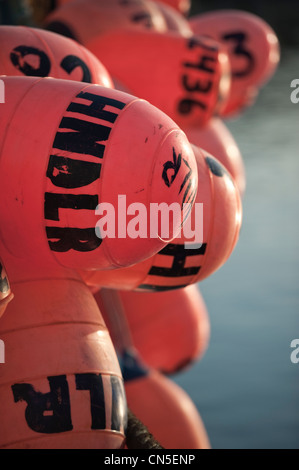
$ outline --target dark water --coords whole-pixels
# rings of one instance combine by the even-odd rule
[[[293,364],[290,359],[290,341],[299,337],[299,106],[290,101],[290,82],[295,78],[299,78],[299,49],[282,51],[281,64],[276,74],[261,92],[255,105],[236,120],[227,123],[241,150],[245,162],[247,177],[247,188],[243,203],[244,217],[239,242],[230,259],[219,271],[198,285],[205,299],[210,315],[212,335],[209,348],[202,360],[183,373],[172,378],[186,390],[195,403],[204,421],[214,448],[293,448],[299,449],[299,364]]]

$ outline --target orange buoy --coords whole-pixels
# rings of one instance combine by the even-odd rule
[[[105,64],[115,83],[119,83],[119,88],[129,90],[133,94],[148,101],[163,111],[180,126],[193,124],[202,125],[223,108],[230,90],[230,70],[228,56],[221,43],[201,36],[190,36],[189,31],[186,38],[177,31],[168,31],[165,18],[158,7],[152,1],[152,5],[157,10],[165,23],[165,28],[138,28],[130,26],[123,11],[126,6],[110,2],[97,2],[90,0],[82,5],[82,0],[76,0],[63,6],[49,15],[45,25],[47,28],[75,38],[87,48]],[[69,31],[64,31],[60,24],[66,26]]]
[[[0,137],[3,143],[0,159],[2,200],[0,218],[3,228],[1,236],[6,249],[17,256],[22,256],[25,251],[33,261],[42,259],[44,266],[55,262],[62,266],[80,269],[110,269],[114,267],[131,265],[148,257],[157,252],[180,232],[184,214],[183,200],[197,192],[197,171],[194,153],[185,135],[170,118],[147,102],[116,90],[72,81],[49,78],[17,77],[2,77],[5,87],[6,102],[1,104]],[[162,202],[167,205],[175,203],[179,210],[174,223],[168,222],[169,239],[162,240],[158,224],[149,235],[150,224],[146,227],[145,238],[133,238],[128,234],[135,222],[133,210],[137,204],[150,216],[151,204],[157,205]],[[103,233],[96,230],[99,219],[96,211],[103,202],[112,209],[115,237],[104,237]],[[172,160],[180,155],[175,165]]]
[[[169,2],[162,2],[158,1],[156,4],[163,16],[165,20],[167,27],[169,31],[174,31],[178,32],[182,35],[187,37],[193,35],[193,32],[188,20],[174,5],[166,4]]]
[[[159,0],[159,1],[155,3],[160,3],[165,4],[177,10],[186,16],[187,16],[191,7],[191,0]]]
[[[160,4],[166,5],[171,7],[179,12],[187,15],[191,7],[191,1],[189,0],[163,0],[155,1],[153,2],[159,6],[160,6]],[[129,6],[134,6],[145,5],[145,6],[149,5],[153,3],[151,0],[146,0],[146,2],[141,2],[138,0],[122,0],[121,4]],[[63,4],[70,2],[70,0],[56,0],[56,7],[57,7]]]
[[[5,363],[1,365],[0,390],[0,412],[1,416],[0,437],[0,449],[118,449],[123,447],[124,443],[127,418],[127,406],[122,376],[116,354],[108,332],[96,303],[88,288],[73,275],[60,272],[60,278],[50,278],[45,268],[42,277],[30,267],[31,275],[35,275],[35,280],[12,283],[15,295],[0,323],[0,335],[5,347]],[[17,257],[13,271],[17,275],[19,265]],[[28,255],[21,263],[31,263]]]
[[[4,267],[1,261],[0,262],[0,318],[1,318],[5,311],[8,304],[13,298],[13,293],[11,292],[10,283],[8,278]]]
[[[97,302],[103,314],[104,319],[109,331],[118,356],[120,366],[124,380],[128,407],[146,426],[150,432],[164,448],[173,449],[201,449],[211,447],[204,425],[196,408],[189,396],[177,385],[157,371],[144,364],[132,342],[131,329],[123,310],[123,304],[119,295],[108,289],[103,289],[94,294]]]
[[[190,25],[195,34],[201,34],[206,35],[219,41],[226,45],[230,60],[232,77],[232,83],[230,96],[224,108],[221,113],[223,117],[229,117],[239,113],[246,107],[251,105],[255,100],[259,90],[273,75],[279,62],[280,54],[278,38],[272,28],[265,21],[254,14],[240,10],[220,10],[218,11],[203,13],[190,18]]]
[[[140,368],[132,365],[132,358],[126,361],[120,361],[125,382],[125,389],[127,400],[128,408],[145,424],[149,431],[162,446],[166,449],[210,449],[210,442],[204,424],[198,411],[188,394],[174,382],[160,373],[156,370],[152,370],[145,372]],[[123,362],[129,362],[129,367],[127,369]]]
[[[136,30],[152,29],[161,32],[167,31],[167,26],[164,17],[155,3],[145,0],[126,0],[122,1],[116,0],[103,1],[95,0],[74,0],[65,2],[48,15],[45,21],[45,28],[77,40],[89,49],[88,45],[95,35],[101,35],[109,31],[114,31],[131,29]]]
[[[191,7],[191,0],[162,0],[153,2],[149,0],[144,1],[140,2],[139,0],[123,0],[125,1],[119,2],[120,6],[133,7],[138,7],[140,11],[138,15],[135,11],[132,16],[132,22],[135,15],[135,22],[137,22],[139,16],[139,21],[141,21],[143,15],[143,20],[146,20],[146,15],[151,16],[155,10],[152,6],[152,2],[163,13],[165,6],[166,15],[162,15],[165,17],[167,25],[169,28],[168,20],[167,22],[168,16],[167,11],[172,10],[176,13],[178,12],[182,15],[187,16]],[[57,0],[56,8],[66,3],[70,2],[70,0]],[[178,18],[178,15],[170,13],[170,17]],[[127,10],[123,10],[124,12]],[[186,26],[187,29],[187,23]]]
[[[134,94],[149,101],[163,111],[182,127],[190,125],[202,125],[214,115],[221,111],[229,94],[230,86],[230,73],[228,56],[221,44],[210,39],[198,36],[184,37],[176,31],[169,31],[163,34],[155,31],[131,31],[115,31],[102,35],[94,36],[86,45],[106,66],[113,79],[120,83]],[[140,58],[137,62],[136,57]]]
[[[99,286],[125,290],[160,291],[176,289],[195,283],[204,279],[221,267],[230,256],[237,242],[242,218],[242,208],[239,192],[230,174],[218,161],[206,152],[194,146],[198,170],[198,191],[189,221],[196,229],[188,233],[182,229],[182,236],[175,239],[154,256],[130,267],[111,272],[91,271],[80,272],[83,278],[89,286]],[[193,243],[196,237],[198,242]],[[198,243],[201,238],[203,243]]]
[[[202,358],[208,346],[210,335],[210,323],[206,305],[197,285],[191,285],[184,288],[169,292],[142,292],[109,290],[110,294],[110,303],[105,307],[109,311],[104,314],[105,306],[102,301],[100,309],[106,319],[116,296],[119,303],[119,309],[126,318],[130,332],[132,343],[138,352],[142,361],[151,368],[156,369],[165,374],[172,374],[184,369],[194,361]],[[97,299],[106,294],[107,289],[101,289],[96,296]]]
[[[201,147],[216,157],[219,162],[228,170],[235,182],[242,196],[244,195],[246,186],[246,179],[245,168],[240,150],[232,134],[221,118],[213,117],[206,125],[202,127],[191,126],[184,129],[185,132],[190,142]]]
[[[34,76],[43,77],[52,76],[52,77],[99,84],[103,86],[113,88],[113,84],[110,76],[107,70],[104,66],[93,54],[80,44],[71,39],[67,38],[55,33],[37,28],[32,28],[21,26],[0,26],[0,39],[1,43],[0,60],[0,74],[12,76]]]

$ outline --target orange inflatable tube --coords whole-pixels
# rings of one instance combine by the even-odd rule
[[[163,111],[181,126],[193,124],[202,125],[214,115],[221,112],[230,91],[230,66],[226,51],[222,43],[200,36],[196,36],[184,37],[177,31],[168,31],[167,24],[164,31],[158,28],[137,28],[127,23],[127,16],[122,13],[124,6],[113,2],[95,2],[91,0],[84,2],[77,0],[64,5],[53,12],[46,20],[45,27],[62,34],[69,35],[84,45],[104,63],[115,82],[120,84],[122,89],[128,89],[133,94],[149,101]],[[165,22],[164,15],[156,8]]]
[[[174,31],[178,32],[183,36],[192,36],[193,32],[188,20],[179,10],[175,5],[170,4],[176,2],[163,2],[157,1],[159,2],[155,2],[157,7],[158,7],[164,18],[169,31]]]
[[[222,117],[231,117],[241,112],[243,108],[253,104],[260,88],[273,76],[278,65],[280,57],[279,41],[273,29],[261,18],[254,14],[240,10],[231,10],[227,9],[204,13],[191,17],[189,21],[191,27],[195,34],[200,34],[207,35],[216,40],[221,41],[226,46],[230,61],[232,77],[231,95],[221,112]]]
[[[165,449],[209,449],[210,445],[206,430],[197,409],[188,395],[177,385],[156,370],[148,368],[140,358],[132,342],[132,338],[129,324],[123,310],[123,306],[118,296],[110,290],[105,290],[95,293],[95,299],[100,307],[117,353],[124,381],[128,407],[146,426],[150,432]]]
[[[155,1],[155,6],[160,9],[160,6],[164,7],[165,6],[168,11],[170,9],[180,13],[180,16],[184,15],[187,16],[191,7],[191,0],[162,0],[160,1]],[[127,0],[124,2],[122,2],[123,6],[132,7],[139,7],[143,13],[144,16],[155,11],[152,7],[152,1],[146,0],[146,2],[137,0]],[[55,3],[55,8],[71,1],[72,0],[57,0]],[[162,13],[164,11],[161,9]]]
[[[181,126],[186,126],[192,124],[202,125],[206,122],[215,114],[220,113],[229,95],[230,89],[230,71],[228,57],[222,45],[214,41],[201,36],[182,37],[177,31],[170,31],[163,34],[155,31],[120,31],[94,36],[86,45],[106,66],[113,79],[119,82],[134,94],[149,101],[167,114]],[[136,57],[142,58],[136,62]]]
[[[139,203],[150,211],[150,204],[165,203],[169,205],[175,202],[182,208],[184,199],[197,191],[197,171],[194,153],[185,135],[171,119],[147,102],[113,89],[66,80],[26,77],[2,77],[5,86],[6,102],[1,105],[0,128],[0,138],[3,143],[0,159],[1,187],[4,201],[0,209],[0,220],[5,229],[2,233],[3,243],[7,250],[17,256],[23,256],[24,251],[35,260],[43,259],[44,266],[55,264],[77,269],[107,269],[131,265],[154,254],[167,244],[169,240],[162,240],[157,229],[152,237],[132,239],[126,232],[126,221],[115,216],[118,236],[104,238],[94,230],[100,217],[94,212],[101,202],[109,203],[121,215],[126,215],[125,209],[132,204]],[[174,225],[169,222],[170,239],[174,238],[181,227],[184,209],[180,209],[181,213]],[[184,158],[173,177],[170,168],[174,153]],[[120,230],[124,230],[124,237],[119,235]]]
[[[216,157],[219,162],[229,171],[239,190],[241,196],[244,196],[246,185],[246,174],[243,159],[239,148],[232,134],[221,118],[213,117],[204,127],[192,126],[184,128],[184,130],[188,138],[191,143],[201,147]]]
[[[209,344],[210,332],[210,325],[207,308],[197,286],[191,285],[185,288],[169,292],[138,292],[118,291],[130,329],[133,343],[140,355],[142,360],[150,367],[167,374],[172,374],[186,368],[194,361],[199,360],[204,354]]]
[[[93,297],[85,285],[69,273],[60,273],[61,278],[50,278],[45,270],[43,276],[36,272],[34,281],[12,282],[15,295],[0,323],[0,336],[5,346],[5,363],[1,365],[0,390],[0,412],[1,416],[0,439],[0,449],[118,449],[124,447],[127,416],[127,406],[122,376],[116,354],[107,329]],[[12,270],[17,273],[18,265]]]
[[[157,6],[160,6],[160,4],[169,6],[172,8],[185,15],[187,15],[191,7],[191,1],[189,0],[161,0],[158,2],[154,2]],[[125,0],[127,1],[121,3],[123,3],[123,5],[132,6],[146,7],[147,5],[147,7],[153,3],[152,1],[148,0],[145,2],[146,1],[132,0]],[[71,1],[72,0],[58,0],[55,2],[57,7],[58,6],[62,5]]]
[[[193,146],[197,162],[198,172],[198,190],[194,207],[198,210],[197,216],[193,208],[190,218],[191,224],[196,227],[195,234],[200,234],[203,243],[192,243],[194,239],[188,239],[184,233],[169,244],[154,256],[142,262],[128,268],[111,272],[91,271],[81,271],[82,278],[91,286],[107,287],[125,290],[160,291],[176,289],[195,283],[206,278],[222,266],[229,257],[237,242],[242,219],[242,207],[239,192],[232,178],[225,168],[215,159],[206,152]],[[202,218],[196,219],[199,214],[202,207]]]
[[[165,374],[172,374],[184,369],[194,361],[199,360],[204,354],[208,346],[210,335],[210,323],[207,308],[197,285],[191,285],[184,288],[169,292],[132,292],[101,289],[96,295],[101,312],[106,312],[104,316],[112,314],[117,304],[119,309],[126,319],[130,333],[131,341],[143,362],[149,367],[160,371]]]
[[[79,81],[90,83],[96,83],[102,86],[113,88],[114,87],[110,76],[107,70],[101,62],[87,49],[75,41],[55,33],[37,28],[32,28],[21,26],[0,26],[0,39],[1,43],[0,60],[0,75],[19,76],[33,76],[44,77],[51,76],[57,78]]]
[[[146,0],[128,0],[124,1],[114,0],[105,1],[93,0],[74,0],[65,2],[57,7],[54,11],[49,14],[45,21],[46,28],[63,35],[76,39],[86,47],[90,40],[97,34],[103,34],[109,31],[116,31],[120,29],[126,30],[131,29],[139,31],[145,30],[155,30],[161,32],[166,32],[168,28],[164,17],[154,2],[150,2]]]
[[[161,3],[171,7],[174,9],[187,16],[190,10],[191,6],[191,0],[160,0],[159,2],[155,2],[159,4]]]
[[[146,426],[151,433],[165,449],[210,449],[210,442],[204,425],[200,415],[191,399],[182,388],[166,377],[157,371],[152,370],[149,374],[129,380],[125,381],[125,389],[128,406],[131,410]]]

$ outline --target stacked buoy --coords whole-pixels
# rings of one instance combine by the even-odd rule
[[[171,449],[209,449],[211,444],[199,412],[185,391],[176,385],[170,376],[201,359],[209,345],[210,329],[208,309],[197,285],[225,264],[236,246],[242,222],[242,200],[246,185],[245,168],[237,142],[224,123],[227,118],[241,114],[274,73],[279,60],[279,43],[271,27],[254,15],[239,11],[221,11],[189,17],[190,2],[137,0],[100,2],[96,0],[45,1],[44,21],[34,27],[0,25],[0,73],[6,100],[0,101],[0,179],[1,183],[0,230],[0,337],[5,349],[5,360],[0,365],[0,448],[68,448],[125,449],[132,446],[132,433],[126,430],[132,414],[143,423],[156,441],[153,445]]]

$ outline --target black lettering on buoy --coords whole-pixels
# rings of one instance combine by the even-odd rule
[[[81,81],[84,82],[91,83],[92,81],[90,70],[84,61],[78,57],[74,55],[68,55],[61,61],[60,65],[69,75],[75,68],[79,67],[82,69],[83,75]]]
[[[117,100],[87,92],[80,92],[67,108],[66,112],[77,113],[80,117],[75,117],[67,115],[62,117],[58,130],[55,136],[46,174],[49,182],[45,194],[44,213],[45,219],[59,221],[59,209],[65,209],[78,210],[82,209],[94,211],[98,204],[98,194],[88,194],[89,185],[93,183],[100,178],[102,161],[98,162],[90,161],[95,157],[102,160],[104,156],[105,146],[109,138],[112,127],[118,116],[118,112],[113,112],[112,109],[119,111],[125,107],[125,103]],[[95,234],[95,227],[80,228],[69,226],[46,226],[46,232],[50,249],[57,252],[65,252],[72,249],[79,252],[92,251],[99,247],[103,241]],[[67,189],[84,188],[82,194],[56,193],[57,187]],[[84,116],[108,122],[109,126],[89,120],[84,120]],[[61,150],[62,155],[57,150]],[[77,158],[82,155],[81,159]]]
[[[187,160],[182,157],[181,153],[177,154],[175,149],[173,146],[173,159],[168,161],[163,164],[162,178],[165,184],[169,187],[172,185],[178,174],[182,164],[182,161],[186,165],[189,170],[184,179],[180,187],[179,194],[181,193],[185,185],[187,184],[184,193],[183,199],[181,204],[182,208],[184,203],[189,201],[193,203],[193,201],[196,195],[196,191],[192,190],[189,196],[188,200],[186,200],[189,191],[192,185],[192,170]],[[168,171],[171,171],[171,175],[169,179]]]
[[[50,249],[56,252],[65,252],[71,250],[71,249],[80,252],[85,252],[92,251],[99,247],[102,243],[102,239],[97,236],[94,227],[90,228],[86,228],[80,229],[81,228],[61,227],[46,227],[46,232]]]
[[[65,375],[48,377],[50,392],[44,393],[36,391],[32,385],[28,383],[12,384],[12,390],[15,402],[26,400],[27,404],[25,412],[25,418],[28,425],[35,432],[51,434],[69,431],[73,429],[71,418],[69,390],[68,384]],[[51,415],[45,415],[45,412],[51,412]]]
[[[101,158],[103,157],[105,145],[97,142],[107,141],[111,130],[111,128],[103,125],[94,123],[71,117],[64,117],[60,123],[59,128],[72,130],[77,132],[57,132],[53,145],[54,148],[73,153],[86,154]]]
[[[192,276],[196,275],[202,266],[193,266],[185,267],[186,259],[191,256],[205,255],[207,244],[203,243],[199,248],[185,248],[184,245],[170,243],[164,247],[157,255],[168,256],[174,257],[173,258],[171,267],[152,266],[148,272],[148,276],[156,276],[168,278],[178,278]],[[185,286],[180,278],[180,284],[176,285],[167,286],[148,283],[139,285],[137,290],[145,290],[160,291],[180,288]]]
[[[121,110],[125,107],[125,103],[120,101],[103,96],[94,94],[87,92],[80,92],[76,98],[84,99],[90,103],[88,104],[84,104],[75,102],[71,102],[66,111],[74,112],[88,116],[97,118],[106,121],[113,124],[118,116],[118,113],[114,113],[104,108],[107,106]]]
[[[173,159],[172,161],[168,161],[163,164],[163,168],[162,177],[166,185],[166,186],[170,187],[174,181],[181,166],[182,158],[180,152],[177,156],[176,153],[174,146],[173,149]],[[168,173],[169,169],[172,172],[171,177],[169,180]]]
[[[180,187],[179,194],[181,193],[184,187],[185,187],[183,198],[181,205],[183,209],[183,206],[185,202],[187,203],[190,202],[192,205],[196,195],[196,189],[193,188],[189,194],[189,191],[192,187],[192,170],[187,160],[183,158],[183,161],[189,170],[184,179],[183,182]],[[188,193],[189,195],[188,200],[187,197]]]
[[[74,194],[67,194],[49,193],[45,193],[45,202],[44,206],[45,210],[45,219],[59,221],[59,208],[78,210],[82,209],[94,211],[95,208],[98,204],[98,195]]]
[[[140,284],[136,290],[139,291],[143,291],[158,292],[162,292],[167,291],[180,289],[186,287],[186,284],[174,285],[163,285],[145,284]]]
[[[193,92],[198,92],[207,93],[211,90],[212,84],[211,80],[206,81],[204,85],[200,80],[196,80],[192,85],[188,76],[189,75],[183,75],[182,82],[183,80],[183,85],[186,90],[186,91]]]
[[[213,52],[218,52],[219,49],[217,43],[210,41],[202,40],[200,36],[193,36],[188,40],[187,47],[190,49],[194,49],[195,47],[199,47],[208,51]]]
[[[195,62],[186,61],[182,64],[186,72],[182,76],[181,81],[183,89],[189,94],[179,101],[177,107],[179,113],[184,115],[189,114],[196,108],[200,109],[204,112],[207,108],[207,104],[206,100],[213,87],[213,75],[215,75],[219,49],[212,43],[202,41],[198,38],[190,38],[187,43],[187,49],[193,49],[199,47],[199,53],[198,60]],[[200,77],[190,77],[187,72],[190,70],[201,72]]]
[[[199,57],[199,61],[196,63],[185,62],[183,65],[188,68],[194,68],[212,74],[215,72],[215,68],[211,66],[216,64],[216,58],[213,56],[204,55]]]
[[[38,433],[50,434],[70,431],[74,430],[71,417],[71,398],[66,374],[46,377],[49,383],[50,392],[42,393],[36,390],[32,384],[26,383],[18,383],[11,386],[15,404],[21,401],[26,401],[27,405],[25,411],[25,417],[28,427]],[[127,407],[123,383],[122,379],[117,376],[111,375],[109,383],[110,387],[108,386],[104,389],[102,373],[79,373],[75,375],[76,390],[80,391],[85,390],[90,391],[91,430],[103,429],[124,433],[126,431],[127,419]],[[111,414],[108,420],[106,406],[106,402],[111,403]],[[110,395],[108,397],[104,396],[106,392]]]
[[[123,385],[119,377],[115,376],[111,376],[110,381],[112,393],[112,408],[111,425],[111,429],[115,431],[121,431],[122,429],[126,430],[126,423],[127,417],[126,412],[126,400]]]
[[[62,150],[82,154],[88,154],[99,158],[103,157],[105,146],[102,142],[107,141],[111,132],[111,128],[104,125],[72,117],[63,117],[59,126],[60,129],[68,129],[75,132],[57,132],[54,140],[53,147]],[[106,106],[114,107],[120,110],[126,105],[119,101],[105,97],[88,93],[80,92],[76,98],[84,99],[91,102],[91,104],[85,104],[74,102],[70,103],[66,111],[72,112],[100,119],[110,123],[114,123],[119,114],[117,114],[105,109]]]
[[[102,374],[88,373],[75,374],[76,386],[76,390],[89,390],[90,394],[90,406],[92,421],[91,425],[91,429],[106,429],[106,415],[103,382],[101,375]]]
[[[55,186],[63,188],[77,188],[89,185],[95,181],[100,177],[101,164],[64,157],[57,155],[50,155],[49,163],[47,171],[47,176]]]
[[[193,109],[193,108],[197,106],[203,110],[205,110],[207,107],[208,106],[204,103],[200,101],[188,98],[180,100],[180,101],[178,105],[178,111],[182,114],[189,114]]]
[[[241,70],[232,70],[232,77],[243,77],[249,75],[254,70],[255,66],[255,61],[254,57],[250,51],[245,47],[246,42],[248,39],[248,35],[240,30],[235,32],[227,33],[223,35],[221,39],[225,41],[231,41],[235,43],[235,46],[233,51],[235,55],[239,56],[243,56],[243,57],[247,63]]]
[[[148,274],[151,275],[166,277],[177,277],[195,275],[199,272],[201,266],[185,267],[185,263],[188,256],[193,256],[204,255],[206,248],[206,244],[202,244],[200,248],[194,249],[188,249],[184,247],[184,245],[168,243],[158,254],[160,255],[173,256],[173,262],[171,268],[168,268],[156,266],[152,266]]]
[[[50,72],[51,66],[50,60],[45,52],[34,47],[23,45],[21,45],[15,48],[14,48],[10,55],[10,59],[13,65],[25,75],[27,76],[44,77],[48,76]],[[39,59],[39,66],[35,68],[28,62],[24,61],[24,58],[29,55],[36,55]]]
[[[222,177],[225,175],[231,176],[229,174],[224,167],[224,166],[219,163],[215,158],[207,156],[206,158],[205,156],[205,161],[210,170],[215,176]]]

